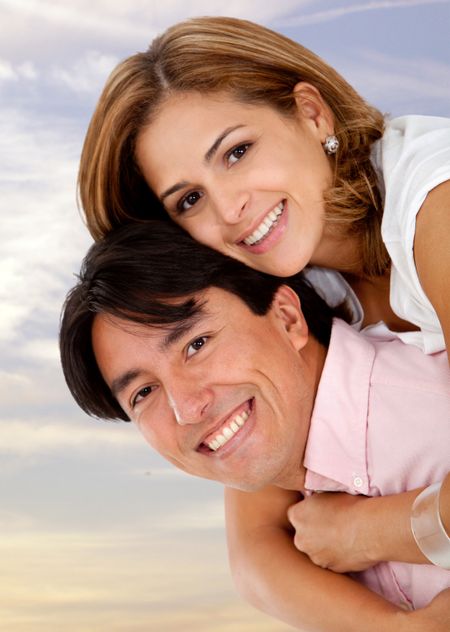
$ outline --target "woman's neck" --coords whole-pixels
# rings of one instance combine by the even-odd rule
[[[372,277],[363,277],[356,275],[345,273],[343,275],[354,291],[358,298],[362,306],[364,312],[363,327],[369,325],[377,323],[381,320],[387,325],[390,330],[400,332],[417,330],[418,328],[407,321],[400,318],[392,309],[390,302],[390,270],[387,270],[382,276]]]
[[[309,263],[322,267],[333,269],[345,274],[346,273],[358,276],[363,276],[363,261],[361,239],[358,235],[349,235],[337,229],[331,230],[326,228],[320,243]]]
[[[393,331],[399,332],[417,330],[417,327],[397,316],[390,305],[390,268],[382,276],[368,277],[363,273],[363,263],[361,239],[358,235],[348,235],[335,228],[326,230],[320,244],[310,262],[314,265],[334,269],[340,272],[351,286],[360,301],[364,312],[363,326],[374,324],[382,320]]]

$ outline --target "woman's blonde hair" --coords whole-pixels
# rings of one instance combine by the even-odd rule
[[[375,171],[370,160],[370,149],[373,142],[382,136],[384,125],[382,113],[366,103],[338,73],[316,55],[296,42],[257,24],[228,17],[207,17],[187,20],[173,26],[153,41],[146,52],[133,55],[119,64],[109,77],[90,123],[82,152],[79,176],[79,197],[85,213],[88,227],[94,239],[99,239],[114,227],[132,220],[142,220],[167,216],[142,176],[135,160],[136,138],[140,131],[151,122],[170,94],[183,92],[224,93],[241,102],[271,106],[281,113],[292,115],[296,107],[293,89],[298,82],[305,81],[317,88],[333,113],[335,129],[340,144],[335,163],[335,178],[333,186],[325,195],[327,223],[341,226],[361,238],[364,273],[368,275],[379,275],[387,269],[389,259],[381,237],[382,202]]]

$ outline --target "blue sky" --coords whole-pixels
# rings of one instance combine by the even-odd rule
[[[450,116],[450,0],[335,1],[283,0],[266,4],[255,0],[197,1],[174,0],[158,3],[141,0],[114,3],[103,0],[72,0],[66,3],[48,0],[0,0],[0,280],[0,476],[0,595],[1,627],[12,632],[85,632],[154,631],[243,632],[289,629],[255,612],[237,597],[228,575],[223,527],[221,486],[182,475],[150,451],[130,425],[88,420],[72,403],[61,376],[56,342],[61,304],[90,241],[76,205],[76,172],[83,136],[98,94],[109,71],[122,58],[144,48],[165,27],[188,16],[211,14],[245,17],[279,30],[317,52],[338,69],[368,100],[392,115],[415,113]]]

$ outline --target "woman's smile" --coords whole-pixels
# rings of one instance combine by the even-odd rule
[[[283,200],[263,217],[265,218],[257,225],[256,229],[251,232],[244,239],[237,241],[238,244],[250,253],[257,255],[266,253],[280,241],[287,227],[288,215],[287,201]]]

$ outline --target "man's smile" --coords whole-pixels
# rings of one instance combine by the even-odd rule
[[[230,415],[217,426],[212,433],[210,431],[200,445],[199,449],[207,447],[209,452],[210,451],[216,452],[232,439],[241,429],[244,426],[250,415],[253,407],[253,400],[248,400]]]

